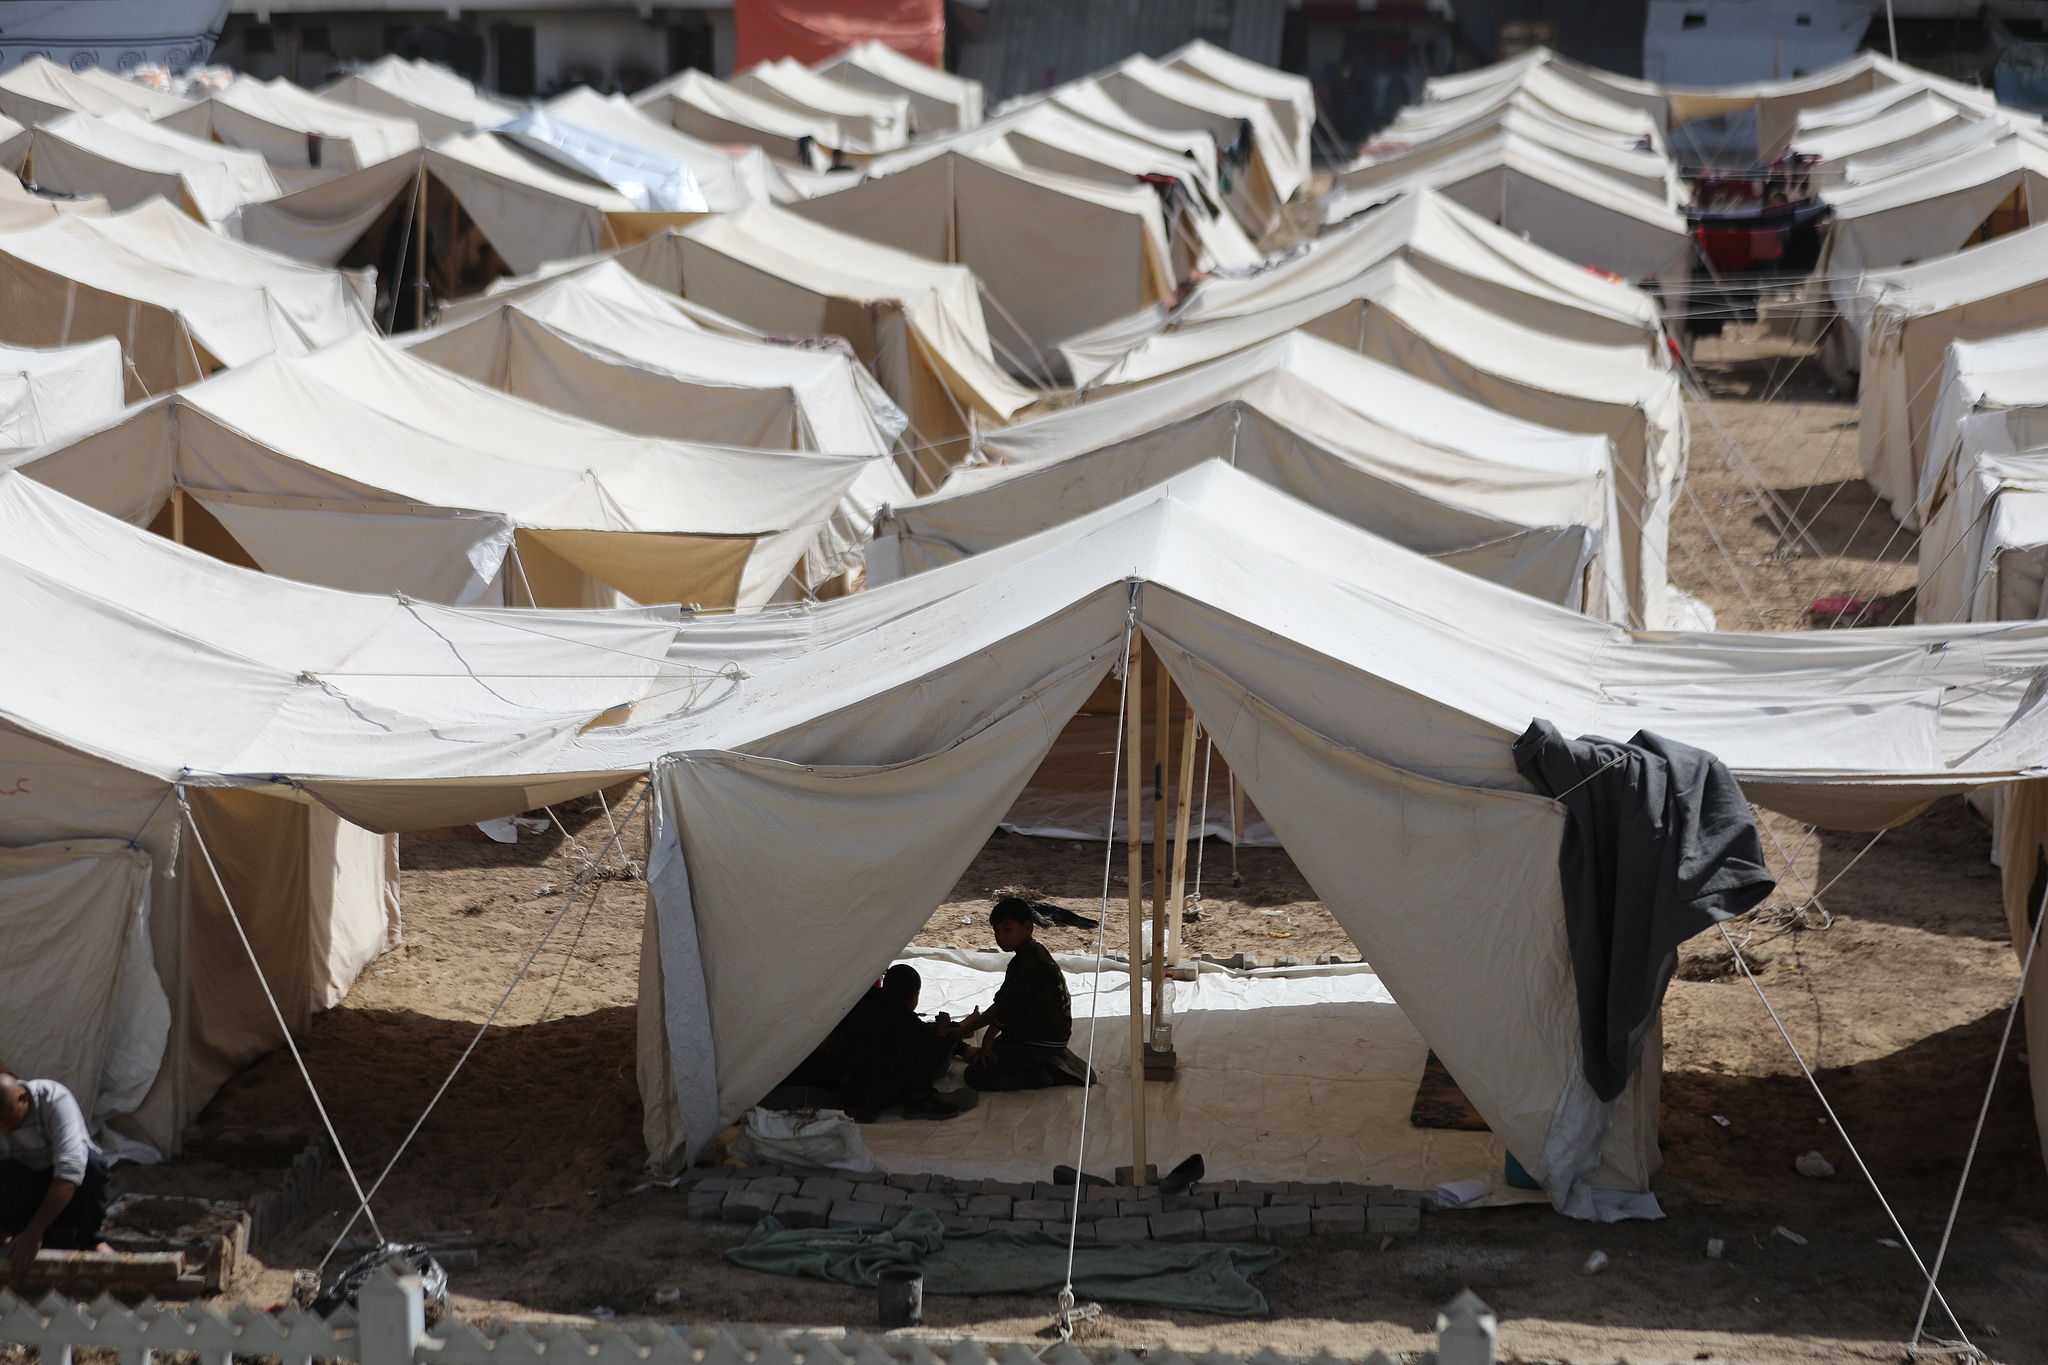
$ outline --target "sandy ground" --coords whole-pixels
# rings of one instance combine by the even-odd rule
[[[733,1269],[719,1259],[738,1231],[684,1221],[678,1195],[641,1191],[633,1015],[643,888],[615,880],[572,908],[555,888],[611,835],[596,803],[559,811],[569,830],[497,846],[470,829],[405,839],[405,943],[367,973],[344,1004],[315,1020],[304,1051],[358,1170],[380,1170],[537,943],[546,945],[378,1197],[387,1235],[468,1227],[483,1249],[479,1269],[455,1276],[457,1309],[475,1315],[584,1313],[599,1307],[672,1321],[870,1326],[872,1295]],[[1523,1359],[1898,1360],[1918,1303],[1917,1278],[1879,1205],[1719,937],[1692,942],[1664,1013],[1665,1221],[1593,1228],[1532,1208],[1436,1215],[1392,1247],[1308,1243],[1260,1280],[1274,1316],[1254,1323],[1112,1311],[1092,1330],[1102,1342],[1350,1355],[1423,1348],[1441,1304],[1468,1285],[1501,1312],[1504,1350]],[[1863,850],[1868,840],[1770,820],[1773,861],[1798,871],[1736,937],[1916,1244],[1939,1237],[2015,979],[1982,822],[1950,800]],[[1800,628],[1815,595],[1902,593],[1914,580],[1911,544],[1855,477],[1855,411],[1781,344],[1754,339],[1703,342],[1698,355],[1713,417],[1744,450],[1738,456],[1696,408],[1693,481],[1674,528],[1674,577],[1736,628]],[[2008,1060],[1943,1280],[1965,1325],[1998,1360],[2048,1361],[2048,1187],[2022,1059]],[[1243,850],[1233,885],[1227,846],[1206,849],[1205,920],[1187,931],[1195,952],[1356,953],[1281,850]],[[992,889],[1020,882],[1091,913],[1101,892],[1102,845],[995,835],[918,940],[981,947]],[[353,1205],[337,1172],[313,1209],[263,1251],[235,1291],[265,1303],[283,1299],[292,1267],[316,1265]],[[207,1127],[262,1127],[315,1121],[289,1060],[273,1054],[228,1085],[202,1117]],[[932,1299],[926,1309],[933,1330],[1026,1337],[1049,1321],[1048,1302]],[[239,1196],[236,1178],[198,1161],[117,1172],[122,1187]],[[1785,554],[1757,496],[1762,485],[1797,509],[1823,550]],[[610,793],[626,858],[645,853],[631,789]],[[1788,925],[1786,913],[1840,872],[1821,914]],[[1792,1161],[1816,1149],[1837,1167],[1833,1179],[1802,1178]],[[1079,949],[1093,934],[1055,929],[1053,946]],[[1595,1248],[1612,1259],[1597,1277],[1579,1269]],[[1803,1247],[1770,1238],[1781,1224],[1809,1239]],[[679,1288],[681,1302],[656,1312],[653,1294]],[[1122,940],[1121,906],[1111,902],[1109,942]],[[1706,1239],[1724,1239],[1727,1257],[1707,1259]]]

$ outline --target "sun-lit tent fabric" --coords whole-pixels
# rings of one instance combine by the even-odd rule
[[[32,192],[13,174],[0,175],[0,233],[11,233],[39,226],[60,215],[77,214],[104,216],[110,211],[105,197],[95,195],[84,198],[50,197]]]
[[[286,1020],[296,1032],[344,994],[360,969],[399,936],[397,843],[342,821],[277,777],[398,776],[424,789],[508,762],[538,773],[569,736],[605,712],[644,697],[676,628],[674,608],[613,613],[460,611],[390,596],[355,596],[236,568],[94,512],[22,476],[0,474],[0,620],[10,638],[37,643],[0,661],[0,768],[14,792],[0,834],[0,920],[30,908],[40,890],[50,911],[112,923],[112,948],[147,950],[117,989],[140,997],[67,1031],[72,1044],[106,1049],[96,1111],[118,1131],[170,1153],[224,1079],[281,1042],[270,1007],[212,878],[217,869]],[[584,775],[499,786],[484,814],[504,814],[603,785]],[[34,965],[81,996],[100,977],[83,943],[63,942]],[[477,816],[472,800],[425,812],[443,824]],[[6,971],[20,970],[22,939],[9,933]],[[182,783],[205,855],[172,787]]]
[[[124,358],[121,343],[111,336],[79,345],[46,349],[0,346],[0,451],[32,447],[105,424],[125,407]]]
[[[820,171],[829,164],[828,151],[847,140],[837,120],[826,116],[799,114],[787,106],[767,101],[691,67],[638,93],[631,100],[637,108],[695,138],[714,144],[755,145],[776,160]]]
[[[488,132],[447,137],[424,151],[426,172],[449,191],[513,271],[525,275],[551,260],[584,256],[639,241],[703,215],[644,211],[618,190],[543,161]]]
[[[1896,85],[1938,89],[1963,100],[1981,100],[1983,92],[1866,50],[1842,63],[1789,80],[1720,87],[1667,87],[1671,124],[1747,110],[1755,111],[1758,127],[1757,140],[1760,156],[1774,156],[1793,134],[1800,114],[1806,110],[1837,105],[1856,97]]]
[[[684,302],[639,280],[611,260],[504,297],[498,305],[401,341],[411,352],[454,372],[544,406],[634,434],[748,447],[874,456],[890,455],[894,436],[881,423],[901,432],[904,418],[857,362],[847,355],[744,340],[708,330],[685,311]],[[824,541],[807,552],[802,572],[809,588],[857,566],[878,510],[911,499],[911,489],[892,460],[875,459],[846,492]]]
[[[976,446],[979,463],[955,469],[935,494],[893,508],[868,555],[868,582],[886,581],[994,548],[1121,499],[1207,460],[1220,459],[1354,524],[1497,582],[1616,620],[1626,617],[1611,450],[1606,438],[1557,432],[1521,421],[1298,331],[1175,377],[987,434]]]
[[[1416,167],[1400,161],[1356,173],[1361,183],[1332,195],[1325,205],[1324,222],[1333,225],[1395,196],[1421,188],[1433,188],[1483,217],[1568,260],[1609,270],[1631,281],[1657,280],[1667,291],[1683,289],[1690,281],[1695,250],[1683,216],[1663,201],[1638,192],[1552,150],[1506,131]]]
[[[322,98],[280,77],[268,82],[240,74],[230,84],[203,103],[209,134],[227,145],[261,153],[286,188],[295,190],[417,150],[421,142],[419,128],[409,119],[395,118]]]
[[[1669,97],[1663,84],[1625,76],[1563,58],[1551,48],[1539,46],[1493,64],[1465,72],[1433,77],[1425,82],[1423,104],[1462,99],[1476,93],[1514,87],[1534,78],[1538,71],[1563,78],[1606,101],[1639,109],[1651,115],[1660,131],[1671,126]]]
[[[1684,201],[1675,165],[1665,156],[1645,150],[1619,147],[1545,120],[1511,104],[1501,106],[1466,124],[1409,139],[1401,128],[1386,128],[1336,179],[1337,187],[1365,186],[1504,134],[1543,147],[1642,194],[1676,207]]]
[[[25,168],[32,144],[32,131],[6,115],[0,115],[0,167],[18,179]]]
[[[709,212],[709,206],[689,166],[680,160],[620,141],[570,121],[543,107],[527,111],[493,130],[493,136],[518,145],[549,161],[618,191],[643,212],[696,213]]]
[[[642,991],[641,1074],[650,1156],[680,1164],[783,1077],[945,897],[1068,720],[1119,658],[1127,619],[1141,628],[1288,852],[1492,1127],[1566,1207],[1579,1180],[1639,1190],[1655,1165],[1655,1121],[1587,1105],[1572,1065],[1578,1034],[1555,870],[1565,823],[1555,804],[1531,802],[1511,759],[1512,742],[1536,715],[1572,734],[1654,731],[1722,756],[1754,799],[1836,828],[1883,826],[2038,756],[2024,663],[2048,647],[2048,626],[1637,636],[1429,562],[1214,462],[1135,497],[1002,548],[857,595],[806,615],[802,652],[710,622],[686,626],[671,665],[737,662],[748,672],[721,706],[586,736],[594,750],[661,735],[649,949]],[[768,869],[753,852],[788,827],[809,834]]]
[[[193,102],[93,68],[77,73],[42,56],[32,56],[0,76],[0,112],[25,127],[33,127],[69,112],[104,114],[126,110],[153,121],[191,109]]]
[[[37,127],[32,134],[35,174],[39,185],[68,195],[102,195],[115,210],[131,208],[155,196],[183,205],[216,230],[222,229],[243,205],[278,198],[280,187],[262,156],[184,135],[121,110],[108,115],[66,114]]]
[[[926,65],[894,50],[884,43],[872,39],[846,48],[814,65],[813,70],[831,80],[869,93],[906,96],[915,116],[918,135],[929,136],[976,127],[983,120],[985,99],[983,84]]]
[[[1858,440],[1863,474],[1908,528],[1920,525],[1922,456],[1927,452],[1949,344],[1999,336],[2048,324],[2048,223],[1915,266],[1864,275],[1849,311],[1861,340]]]
[[[1420,141],[1426,136],[1439,136],[1452,129],[1485,122],[1509,108],[1609,148],[1645,148],[1658,157],[1667,153],[1664,130],[1658,120],[1638,107],[1598,95],[1546,66],[1535,67],[1515,82],[1475,92],[1458,99],[1428,102],[1406,108],[1373,139]]]
[[[845,189],[790,206],[790,213],[932,260],[969,267],[995,302],[989,328],[1019,371],[1030,372],[1033,357],[1047,356],[1066,338],[1173,296],[1176,287],[1159,196],[1142,183],[1118,188],[1025,165],[1002,148],[984,148],[973,154],[947,152]]]
[[[547,101],[541,108],[550,114],[621,143],[687,166],[711,212],[731,212],[767,189],[765,157],[756,148],[736,157],[730,149],[703,142],[655,119],[620,95],[603,96],[582,85]]]
[[[1846,163],[1855,156],[1901,154],[1981,119],[1956,109],[1955,105],[1932,94],[1924,94],[1878,116],[1856,124],[1819,131],[1795,133],[1790,145],[1791,154],[1816,158],[1814,170],[1823,185],[1831,186],[1846,181]]]
[[[2020,434],[2048,415],[2048,329],[2036,329],[1972,340],[1954,340],[1948,347],[1921,452],[1917,507],[1921,519],[1930,521],[1953,485],[1957,460],[1975,449],[2011,453],[2029,448],[2034,443]],[[2048,436],[2048,425],[2037,428]]]
[[[1640,344],[1653,355],[1661,355],[1663,332],[1656,301],[1639,288],[1601,278],[1493,224],[1434,191],[1422,189],[1366,213],[1310,242],[1306,250],[1249,275],[1201,279],[1171,312],[1161,307],[1133,314],[1061,345],[1076,382],[1087,384],[1148,337],[1182,326],[1252,315],[1313,296],[1352,280],[1397,254],[1441,286],[1494,313],[1532,329],[1599,344]]]
[[[412,194],[418,183],[423,158],[417,153],[395,157],[267,201],[243,206],[237,219],[242,240],[295,259],[330,266],[339,262],[401,195]]]
[[[1678,378],[1638,346],[1605,346],[1532,331],[1460,298],[1397,257],[1339,286],[1289,304],[1158,334],[1124,355],[1085,391],[1088,396],[1159,378],[1240,351],[1297,327],[1517,417],[1556,430],[1606,435],[1613,443],[1628,608],[1635,622],[1653,630],[1676,624],[1667,568],[1668,522],[1687,465],[1688,431]]]
[[[1857,186],[1914,173],[1964,158],[1975,157],[2001,143],[2026,135],[2016,123],[2002,116],[1954,125],[1931,139],[1903,149],[1885,148],[1851,157],[1839,168],[1843,186]]]
[[[906,95],[865,92],[829,79],[790,58],[785,57],[736,72],[729,83],[736,89],[808,119],[830,120],[839,130],[839,150],[865,154],[881,153],[904,146],[910,138],[910,102]]]
[[[1787,149],[1796,149],[1801,139],[1819,137],[1847,129],[1865,127],[1910,106],[1931,102],[1956,110],[1968,111],[1981,118],[1992,115],[1998,108],[1993,93],[1987,90],[1960,90],[1952,85],[1937,86],[1930,82],[1916,81],[1890,85],[1829,105],[1801,109],[1796,116]]]
[[[62,214],[35,228],[0,235],[0,343],[40,347],[63,346],[102,336],[119,338],[127,352],[131,401],[197,381],[221,366],[239,366],[273,353],[300,355],[373,327],[352,281],[337,271],[312,266],[215,234],[159,199],[118,215]]]
[[[995,364],[975,276],[965,267],[933,262],[817,224],[773,205],[755,203],[734,214],[715,215],[679,232],[668,232],[619,253],[619,263],[642,279],[774,336],[841,336],[875,373],[894,402],[908,415],[916,459],[920,479],[927,485],[964,452],[974,424],[999,425],[1036,397]]]
[[[1313,129],[1317,115],[1313,85],[1306,77],[1279,70],[1245,58],[1205,40],[1196,39],[1158,59],[1165,68],[1265,100],[1283,134],[1292,140],[1293,152],[1303,166],[1309,162]]]
[[[1919,548],[1921,576],[1915,598],[1916,620],[1921,622],[2032,621],[2048,616],[2043,588],[2048,588],[2048,456],[2035,450],[2008,454],[1975,454],[1958,459],[1939,509],[1928,518]]]
[[[31,476],[138,526],[149,524],[178,487],[202,504],[261,567],[281,575],[359,591],[396,591],[434,601],[578,607],[670,602],[752,607],[770,601],[820,534],[840,500],[874,457],[744,449],[635,436],[559,413],[451,373],[370,336],[360,336],[303,358],[275,357],[134,409],[98,432],[23,455],[13,465]]]
[[[472,83],[444,67],[391,53],[341,75],[319,89],[320,97],[393,118],[409,119],[419,127],[421,138],[431,140],[455,133],[480,132],[512,118],[519,110],[480,93]]]

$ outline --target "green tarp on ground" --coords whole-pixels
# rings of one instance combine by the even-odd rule
[[[892,1228],[870,1225],[823,1229],[789,1229],[771,1216],[760,1221],[744,1244],[725,1253],[731,1262],[754,1269],[860,1286],[876,1286],[880,1271],[893,1267],[917,1268],[923,1275],[926,1295],[1056,1294],[1066,1281],[1067,1243],[1064,1237],[1041,1231],[1007,1229],[947,1235],[934,1211],[914,1208]],[[1174,1244],[1146,1241],[1108,1244],[1081,1243],[1074,1250],[1073,1284],[1079,1298],[1146,1304],[1237,1317],[1263,1316],[1269,1309],[1265,1298],[1245,1277],[1269,1268],[1286,1254],[1276,1247],[1221,1244]]]

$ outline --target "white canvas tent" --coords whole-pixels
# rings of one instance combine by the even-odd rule
[[[4,115],[0,115],[0,169],[4,169],[12,176],[18,178],[25,169],[32,143],[31,130]]]
[[[582,85],[553,98],[541,106],[548,114],[616,141],[686,165],[711,212],[732,212],[752,199],[769,197],[771,170],[759,149],[750,149],[736,156],[731,149],[703,142],[649,116],[621,95],[602,96]]]
[[[1816,158],[1814,172],[1823,188],[1846,183],[1848,164],[1853,158],[1898,156],[1982,120],[1981,115],[1959,109],[1955,104],[1932,93],[1924,93],[1871,118],[1837,127],[1795,133],[1788,148],[1791,154]]]
[[[202,103],[191,117],[205,116],[205,132],[227,145],[261,153],[286,189],[296,190],[418,150],[421,143],[419,128],[410,119],[396,118],[322,98],[280,77],[267,82],[239,74],[228,86]],[[198,132],[181,124],[181,131]]]
[[[1175,72],[1212,83],[1235,92],[1260,98],[1267,104],[1282,134],[1290,140],[1294,157],[1304,166],[1309,164],[1313,131],[1317,113],[1313,85],[1306,77],[1285,72],[1245,58],[1200,38],[1194,40],[1158,59],[1161,66]]]
[[[1364,188],[1387,178],[1400,178],[1425,165],[1505,134],[1547,149],[1589,170],[1672,207],[1680,207],[1684,198],[1675,167],[1667,157],[1645,149],[1617,146],[1538,116],[1510,102],[1490,109],[1474,120],[1437,131],[1401,128],[1398,123],[1383,130],[1334,180],[1338,188]]]
[[[253,245],[317,265],[334,266],[370,231],[401,196],[409,196],[421,188],[422,155],[404,154],[263,202],[243,205],[238,216],[239,237]],[[408,231],[405,221],[394,218],[400,232]],[[387,288],[398,281],[386,279]]]
[[[71,112],[106,114],[125,109],[151,122],[183,114],[194,106],[192,101],[123,79],[94,67],[77,73],[42,56],[33,56],[0,75],[0,112],[28,129]]]
[[[1422,188],[1433,188],[1481,216],[1568,260],[1608,270],[1632,282],[1657,281],[1667,294],[1682,294],[1689,286],[1695,252],[1684,217],[1664,201],[1639,192],[1549,148],[1504,131],[1416,167],[1402,160],[1356,173],[1363,182],[1332,195],[1325,205],[1324,222],[1333,225],[1398,195]]]
[[[60,215],[77,214],[104,216],[108,211],[107,200],[97,195],[84,198],[54,198],[32,192],[13,174],[0,175],[0,233],[16,232],[39,226]]]
[[[299,355],[372,328],[368,312],[354,284],[340,272],[306,265],[215,234],[159,199],[113,215],[62,214],[33,229],[0,234],[0,342],[25,346],[64,346],[103,335],[120,339],[128,355],[131,400],[159,393],[274,353]]]
[[[1868,49],[1839,64],[1789,80],[1717,87],[1668,87],[1672,127],[1690,120],[1742,111],[1754,111],[1758,123],[1757,140],[1760,155],[1773,155],[1789,141],[1802,111],[1840,104],[1854,97],[1897,85],[1938,89],[1963,101],[1982,100],[1982,91],[1893,60]]]
[[[2008,452],[1990,452],[1967,449],[1960,450],[1949,471],[1942,500],[1927,519],[1919,550],[1921,576],[1915,600],[1916,619],[1922,622],[2033,621],[2048,617],[2044,588],[2048,588],[2048,462],[2039,448]]]
[[[984,113],[984,91],[981,82],[959,77],[906,57],[878,40],[869,40],[848,47],[812,67],[817,74],[852,88],[876,94],[905,96],[915,117],[917,135],[926,137],[973,128],[981,123]]]
[[[1295,331],[1204,367],[986,435],[976,445],[976,464],[956,468],[935,494],[895,506],[880,525],[867,562],[871,585],[989,550],[1119,500],[1209,460],[1219,459],[1329,513],[1423,554],[1555,602],[1621,621],[1627,617],[1612,452],[1606,438],[1557,432],[1524,422],[1306,334]]]
[[[565,607],[681,603],[713,608],[758,607],[787,589],[791,572],[827,531],[834,509],[874,457],[744,449],[635,436],[561,414],[448,372],[371,336],[360,336],[299,359],[278,356],[135,408],[102,430],[17,457],[13,468],[136,525],[197,520],[194,504],[225,529],[227,553],[276,574],[354,591],[400,592],[429,601]]]
[[[482,131],[514,117],[516,108],[480,93],[472,83],[440,65],[390,54],[336,77],[317,92],[323,98],[389,117],[413,121],[426,141],[452,134]]]
[[[223,1081],[282,1040],[212,875],[215,868],[292,1029],[341,998],[359,971],[398,936],[396,841],[345,822],[282,777],[399,774],[417,790],[460,781],[478,765],[509,760],[536,771],[576,728],[643,695],[675,630],[674,609],[601,614],[459,611],[396,598],[350,595],[238,569],[102,516],[18,475],[0,474],[0,621],[11,638],[37,642],[0,663],[0,770],[13,794],[0,832],[0,972],[17,1007],[33,981],[49,1014],[13,1007],[0,1022],[0,1048],[13,1067],[65,1067],[87,1112],[169,1154]],[[437,824],[513,810],[591,790],[600,782],[560,778],[428,814]],[[204,843],[181,824],[180,785]]]
[[[2048,324],[2048,223],[1915,266],[1865,274],[1848,311],[1860,338],[1859,449],[1864,475],[1909,529],[1920,525],[1922,455],[1927,454],[1949,344],[1998,336]]]
[[[1418,142],[1464,127],[1482,125],[1511,109],[1553,128],[1610,149],[1642,149],[1661,158],[1667,154],[1664,129],[1657,118],[1634,105],[1600,95],[1545,65],[1530,69],[1514,81],[1474,91],[1457,99],[1433,100],[1405,108],[1373,141]]]
[[[1694,610],[1667,582],[1668,519],[1686,468],[1688,437],[1678,378],[1636,346],[1604,346],[1531,331],[1464,300],[1396,257],[1339,286],[1282,306],[1157,334],[1127,353],[1090,385],[1089,396],[1176,373],[1299,328],[1522,419],[1558,430],[1604,435],[1613,441],[1629,612],[1634,622],[1652,630],[1675,625]]]
[[[811,170],[823,170],[831,163],[827,152],[848,140],[836,119],[816,114],[801,114],[785,105],[772,103],[691,67],[638,93],[630,101],[648,115],[706,143],[755,145],[775,160]]]
[[[121,343],[111,336],[78,345],[47,349],[0,346],[0,451],[36,446],[102,425],[125,407],[124,358]]]
[[[1921,452],[1916,500],[1919,517],[1928,522],[1952,490],[1959,464],[1980,452],[2013,453],[2032,448],[2031,432],[2048,430],[2036,424],[2048,410],[2048,328],[1992,336],[1979,340],[1958,339],[1948,345]]]
[[[787,57],[760,63],[731,77],[730,85],[769,104],[780,106],[806,119],[827,120],[837,125],[842,142],[834,145],[840,150],[869,156],[903,147],[910,139],[911,107],[907,95],[864,91],[827,78]]]
[[[793,640],[688,626],[670,663],[740,662],[749,672],[727,705],[586,737],[586,748],[658,742],[656,838],[642,982],[640,1078],[651,1158],[679,1165],[782,1078],[942,901],[1067,722],[1118,662],[1127,620],[1139,627],[1290,854],[1490,1126],[1564,1207],[1591,1213],[1592,1187],[1643,1191],[1656,1165],[1654,1054],[1613,1109],[1590,1103],[1573,1065],[1578,1036],[1557,876],[1562,808],[1531,796],[1511,763],[1511,742],[1538,715],[1570,735],[1651,730],[1722,756],[1753,800],[1832,828],[1877,828],[1908,817],[1939,794],[2038,770],[2041,730],[2025,708],[2027,663],[2044,657],[2048,626],[1636,637],[1414,556],[1215,463],[1132,498],[1014,544],[828,605],[806,616],[801,653],[770,659]],[[1115,1040],[1096,1054],[1110,1086],[1128,1086]],[[765,863],[755,850],[791,826],[810,834]]]
[[[948,150],[854,186],[791,205],[790,213],[930,260],[961,264],[972,270],[994,304],[989,329],[1015,373],[1059,376],[1055,348],[1069,337],[1174,296],[1176,283],[1160,200],[1150,187],[1137,183],[1118,188],[1026,165],[1004,148],[987,147],[970,154]]]
[[[880,457],[889,455],[906,419],[851,355],[747,340],[710,330],[692,316],[683,300],[642,282],[611,260],[502,295],[494,306],[471,308],[459,319],[401,341],[408,350],[446,369],[546,407],[633,434],[746,447]],[[800,569],[806,589],[816,593],[832,577],[856,571],[879,508],[910,501],[912,490],[892,459],[872,459],[842,498],[831,524]]]
[[[229,229],[242,205],[278,198],[281,189],[262,156],[184,135],[123,110],[102,116],[80,113],[63,115],[35,128],[32,135],[34,174],[39,185],[69,195],[101,195],[116,210],[131,208],[155,196],[179,205],[217,231]]]

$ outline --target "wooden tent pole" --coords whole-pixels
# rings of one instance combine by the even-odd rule
[[[1185,879],[1190,832],[1189,826],[1194,778],[1194,753],[1199,727],[1189,707],[1183,726],[1169,906],[1167,921],[1168,964],[1178,963],[1180,956],[1181,909],[1185,892]]]
[[[417,173],[413,233],[415,240],[415,295],[414,328],[419,331],[425,327],[426,257],[425,237],[426,199],[426,174],[423,158]]]
[[[1165,977],[1166,898],[1169,857],[1169,807],[1166,794],[1171,772],[1171,710],[1173,682],[1161,659],[1154,659],[1158,666],[1155,709],[1155,766],[1152,785],[1152,832],[1153,846],[1151,892],[1153,960],[1152,1018],[1158,1020]]]
[[[1142,1184],[1146,1158],[1143,983],[1141,974],[1143,895],[1143,774],[1142,770],[1143,672],[1143,636],[1134,627],[1129,648],[1126,685],[1127,848],[1128,852],[1128,914],[1130,1005],[1131,1118],[1134,1184]]]
[[[182,487],[174,485],[172,489],[172,538],[175,544],[185,545],[185,493]]]

